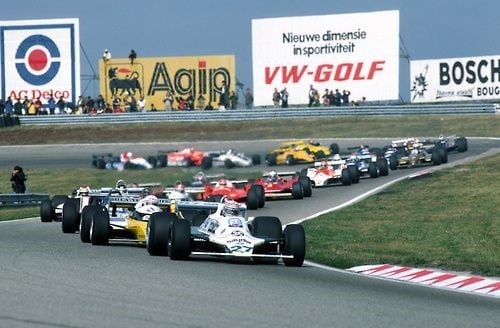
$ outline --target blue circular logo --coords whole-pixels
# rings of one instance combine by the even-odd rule
[[[16,52],[15,58],[23,61],[16,63],[16,69],[23,80],[33,85],[43,85],[51,81],[57,74],[60,68],[60,53],[58,48],[54,41],[48,37],[40,34],[32,35],[24,39],[20,44]]]

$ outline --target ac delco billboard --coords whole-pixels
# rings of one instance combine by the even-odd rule
[[[0,75],[1,79],[0,86],[1,93],[0,98],[5,99],[10,96],[12,99],[28,97],[29,99],[38,98],[44,103],[52,96],[56,98],[63,97],[65,101],[75,102],[80,90],[79,23],[78,19],[51,19],[47,20],[0,21]]]
[[[322,95],[325,89],[351,90],[351,100],[357,100],[365,96],[369,100],[393,100],[399,98],[399,11],[381,11],[377,12],[331,15],[257,19],[252,21],[253,80],[255,105],[272,105],[272,95],[274,88],[280,90],[286,87],[290,95],[289,104],[308,104],[308,92],[311,84]]]
[[[411,61],[410,66],[410,80],[411,102],[438,102],[479,100],[496,99],[500,99],[500,56],[484,56],[482,57],[452,58],[429,60],[421,60]]]
[[[107,102],[112,103],[113,98],[118,97],[122,100],[126,94],[132,94],[138,100],[141,96],[145,97],[147,110],[153,104],[159,110],[164,110],[164,104],[163,100],[168,90],[173,95],[174,101],[173,107],[176,108],[181,96],[184,100],[190,95],[197,99],[201,93],[205,99],[205,104],[211,103],[215,109],[218,105],[223,82],[225,80],[229,90],[235,90],[235,55],[221,55],[219,56],[155,57],[137,58],[132,64],[128,58],[118,58],[105,61],[101,59],[99,63],[100,71],[100,89]]]

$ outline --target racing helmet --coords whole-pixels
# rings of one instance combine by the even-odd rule
[[[270,182],[276,182],[278,179],[278,175],[276,171],[273,170],[269,172],[267,180]]]
[[[179,181],[178,181],[175,183],[174,190],[181,193],[185,193],[185,187],[183,183]]]
[[[116,184],[115,188],[118,189],[126,189],[126,185],[125,181],[120,179],[120,180],[117,181]]]
[[[199,172],[194,176],[194,180],[197,182],[201,183],[205,183],[207,180],[206,175],[202,172],[201,171]]]
[[[159,201],[157,197],[153,195],[149,195],[139,200],[139,201],[135,206],[135,210],[140,214],[145,215],[149,215],[156,212],[160,212],[161,210],[159,206],[157,205]]]
[[[439,141],[444,141],[444,139],[445,139],[443,135],[439,135]]]
[[[226,199],[228,200],[225,200],[223,209],[222,210],[222,214],[225,216],[239,216],[240,214],[239,204],[233,200]]]
[[[322,168],[326,168],[328,166],[328,162],[326,160],[322,160],[320,164],[320,165]]]
[[[220,186],[224,187],[228,185],[228,182],[226,177],[223,177],[219,179],[218,184]]]
[[[87,185],[81,185],[77,192],[78,195],[88,195],[90,192],[90,187]]]
[[[336,161],[341,160],[341,158],[339,154],[335,154],[333,157],[333,161],[334,160]]]

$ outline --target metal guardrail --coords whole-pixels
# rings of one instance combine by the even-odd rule
[[[50,199],[49,194],[39,193],[27,193],[23,194],[0,194],[0,208],[4,208],[8,207],[12,208],[19,207],[40,206],[41,201]]]
[[[265,108],[241,109],[221,111],[217,110],[209,111],[184,111],[133,113],[86,115],[77,115],[65,114],[42,116],[20,116],[21,125],[27,125],[78,124],[111,124],[149,122],[191,122],[214,121],[230,121],[259,120],[277,118],[314,118],[352,116],[381,116],[386,115],[390,116],[411,115],[475,115],[494,114],[498,112],[497,105],[490,103],[473,103],[469,104],[427,105],[402,105],[380,106],[338,107],[293,107],[284,109],[280,108]]]

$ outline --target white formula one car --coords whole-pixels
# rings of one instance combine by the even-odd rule
[[[359,175],[355,166],[347,164],[346,160],[343,159],[337,154],[328,160],[316,161],[313,166],[301,170],[300,175],[309,177],[309,178],[313,187],[323,187],[336,184],[349,185],[353,183],[359,182]]]
[[[246,219],[246,207],[231,200],[224,200],[220,203],[198,202],[177,202],[178,210],[174,219],[170,222],[161,218],[155,218],[151,217],[148,230],[148,240],[167,240],[167,252],[170,259],[175,260],[187,259],[191,255],[200,255],[244,259],[256,261],[268,260],[275,261],[281,258],[286,266],[302,266],[305,256],[305,233],[303,227],[297,224],[291,224],[282,229],[282,225],[278,217],[266,216],[255,217],[252,221]],[[198,226],[192,225],[189,220],[181,219],[183,209],[205,209],[211,212]]]
[[[225,151],[211,152],[209,153],[212,158],[212,163],[213,167],[223,167],[227,169],[238,167],[249,167],[261,164],[261,159],[259,155],[253,155],[250,157],[242,152],[238,152],[232,149]]]

